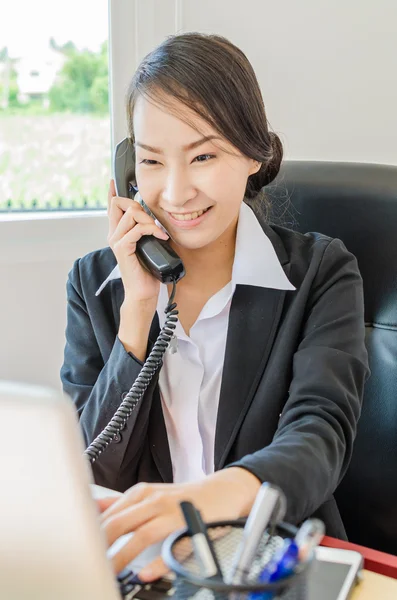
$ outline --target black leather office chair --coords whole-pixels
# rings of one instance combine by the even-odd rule
[[[272,221],[303,232],[316,231],[342,240],[350,251],[357,257],[364,284],[367,343],[372,374],[366,385],[363,408],[351,463],[347,473],[337,490],[336,497],[350,541],[397,555],[397,167],[372,164],[286,161],[277,179],[265,189],[273,207]]]

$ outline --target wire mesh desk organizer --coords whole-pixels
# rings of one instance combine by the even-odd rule
[[[263,484],[247,520],[227,521],[205,524],[201,520],[200,514],[190,502],[182,502],[181,506],[188,528],[170,535],[164,543],[162,553],[165,563],[176,575],[174,583],[174,598],[180,600],[190,599],[199,600],[307,600],[307,580],[315,548],[324,534],[324,524],[316,519],[308,520],[299,528],[280,522],[285,513],[286,503],[282,491],[268,484]]]

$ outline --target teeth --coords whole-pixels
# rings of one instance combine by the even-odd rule
[[[176,220],[185,221],[193,220],[199,217],[205,212],[209,209],[204,209],[206,210],[202,210],[187,214],[175,214],[171,213],[172,215]]]

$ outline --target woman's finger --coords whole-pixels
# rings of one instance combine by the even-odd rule
[[[107,510],[101,517],[101,522],[103,523],[108,519],[113,516],[139,504],[152,495],[160,488],[161,484],[150,484],[142,482],[133,486],[126,491],[121,498]]]
[[[163,232],[154,222],[150,224],[137,224],[120,239],[116,242],[112,241],[112,246],[116,255],[122,249],[127,250],[127,254],[134,254],[136,247],[136,243],[144,236],[151,235],[159,239],[165,240],[169,239],[168,235]]]
[[[114,555],[112,559],[113,566],[116,573],[120,572],[126,565],[132,561],[147,548],[152,545],[161,542],[171,533],[180,526],[177,520],[172,519],[168,515],[160,518],[155,518],[146,523],[136,531],[130,540],[121,548],[119,552]]]
[[[101,514],[105,511],[116,502],[120,499],[119,498],[114,496],[111,497],[99,498],[95,500],[95,501],[100,512]]]
[[[116,539],[127,533],[135,532],[138,527],[142,526],[153,518],[157,517],[159,513],[158,506],[149,498],[135,505],[129,507],[106,518],[102,517],[102,527],[105,533],[109,546],[113,544]]]
[[[110,236],[116,228],[120,220],[130,206],[133,210],[139,212],[141,211],[146,214],[142,207],[138,203],[131,199],[118,196],[112,196],[110,199],[110,204],[108,209],[109,229]]]
[[[149,496],[154,492],[156,487],[155,484],[140,483],[135,485],[128,489],[118,501],[113,505],[103,514],[101,519],[102,523],[108,518],[113,515],[125,510],[129,507],[134,505],[142,501]]]
[[[139,222],[141,223],[152,224],[154,223],[153,219],[148,215],[141,209],[136,210],[134,206],[130,206],[122,216],[119,221],[115,229],[108,239],[110,245],[115,244],[114,243],[120,239],[129,231]]]
[[[131,487],[127,490],[124,493],[116,503],[110,507],[102,517],[102,522],[110,516],[122,511],[131,506],[133,506],[144,500],[155,493],[175,490],[175,484],[165,484],[161,483],[157,484],[142,482]]]
[[[167,519],[171,519],[175,521],[182,522],[182,514],[177,500],[172,494],[161,491],[157,491],[136,504],[132,504],[123,510],[111,514],[111,508],[102,518],[102,525],[110,545],[122,535],[135,531],[141,527],[146,523],[161,515]]]
[[[113,179],[111,179],[110,182],[108,190],[108,211],[110,210],[111,202],[113,197],[117,195],[115,185],[115,183]]]
[[[108,211],[109,229],[109,236],[112,235],[122,217],[127,210],[132,204],[133,200],[122,198],[116,196],[112,197]]]
[[[139,571],[138,576],[141,581],[146,582],[150,582],[160,578],[167,574],[169,571],[169,569],[164,562],[161,555],[154,560]]]

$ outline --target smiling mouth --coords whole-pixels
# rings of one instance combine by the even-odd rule
[[[190,213],[179,214],[175,213],[170,213],[173,218],[180,221],[187,221],[194,220],[198,218],[210,209],[212,207],[208,207],[208,208]]]

